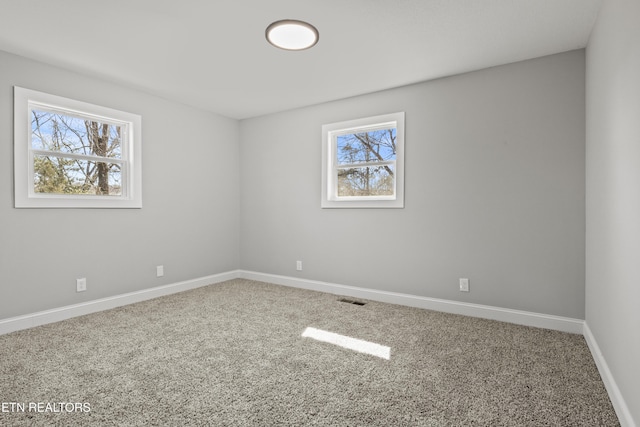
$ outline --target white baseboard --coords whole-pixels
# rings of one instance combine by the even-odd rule
[[[449,313],[502,321],[517,324],[578,334],[583,334],[584,320],[577,319],[490,306],[425,297],[393,292],[370,289],[278,275],[268,274],[250,271],[240,270],[239,274],[242,278],[317,291],[384,302]]]
[[[146,300],[237,278],[243,278],[299,288],[396,304],[444,312],[488,319],[579,334],[583,333],[584,324],[582,320],[497,307],[453,301],[337,284],[305,279],[241,270],[227,272],[195,279],[72,305],[0,320],[0,335],[15,331],[50,323]]]
[[[155,298],[221,282],[240,277],[237,270],[195,279],[114,296],[86,302],[20,316],[0,320],[0,335],[24,329],[65,320],[70,318],[118,307]]]
[[[622,395],[603,355],[597,342],[588,325],[585,320],[583,332],[585,339],[593,357],[604,384],[622,427],[636,427],[630,411]]]

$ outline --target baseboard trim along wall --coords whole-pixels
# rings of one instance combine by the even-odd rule
[[[155,298],[226,281],[239,277],[239,271],[231,271],[223,273],[142,290],[67,306],[0,320],[0,335],[16,331],[64,320],[71,318],[118,307]]]
[[[593,357],[604,384],[622,427],[637,427],[632,417],[631,413],[621,393],[596,340],[591,331],[587,323],[585,322],[583,331],[583,335]]]
[[[517,324],[578,334],[583,334],[584,320],[510,309],[441,299],[431,298],[400,293],[363,288],[298,278],[240,270],[240,277],[253,280],[341,295],[425,309],[507,322]]]
[[[506,322],[579,334],[583,334],[584,320],[497,307],[446,300],[344,285],[299,278],[242,270],[235,270],[214,275],[114,296],[58,308],[0,320],[0,335],[19,330],[55,322],[146,300],[237,278],[242,278],[293,287],[407,306]]]

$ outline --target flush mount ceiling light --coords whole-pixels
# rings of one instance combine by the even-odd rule
[[[318,42],[319,36],[318,30],[310,24],[302,21],[286,19],[274,22],[267,27],[265,35],[268,42],[276,47],[287,50],[302,50],[307,49],[313,46]]]

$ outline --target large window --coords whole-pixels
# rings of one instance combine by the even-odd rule
[[[323,126],[323,182],[321,207],[326,208],[400,208],[404,206],[403,194],[404,182],[404,112],[385,115],[330,124]]]
[[[15,207],[42,207],[141,208],[141,175],[140,170],[141,118],[137,115],[31,90],[14,87]]]

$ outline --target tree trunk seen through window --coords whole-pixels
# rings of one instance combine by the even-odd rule
[[[107,157],[107,150],[109,135],[109,124],[100,124],[94,121],[85,121],[85,125],[87,129],[87,134],[92,151],[98,156],[103,157]],[[97,162],[97,181],[96,194],[103,195],[109,195],[108,170],[108,165],[104,162]]]

